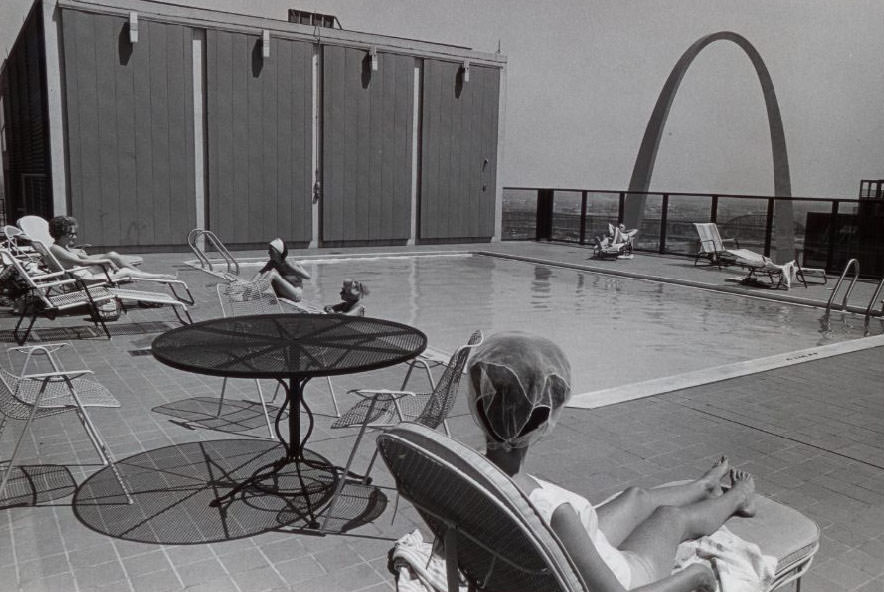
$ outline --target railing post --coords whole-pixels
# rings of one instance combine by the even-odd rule
[[[710,222],[717,223],[718,195],[712,195],[710,217]]]
[[[659,245],[658,252],[661,254],[665,253],[666,236],[668,213],[668,208],[669,194],[665,192],[662,197],[661,216],[661,224],[659,234]]]
[[[763,250],[765,256],[770,256],[770,251],[773,227],[774,212],[775,202],[774,198],[768,198],[765,231],[764,247]]]
[[[837,240],[838,232],[838,220],[839,200],[833,200],[832,205],[829,226],[828,246],[827,250],[826,261],[824,268],[827,272],[834,273],[836,272],[833,268],[834,262],[835,245]]]
[[[585,242],[586,220],[587,207],[588,203],[588,191],[584,190],[583,189],[581,199],[581,212],[579,232],[579,244],[584,246]]]
[[[554,191],[550,189],[538,189],[537,194],[536,234],[536,240],[550,240],[552,235],[553,217],[553,199]]]

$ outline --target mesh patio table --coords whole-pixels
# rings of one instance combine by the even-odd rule
[[[415,357],[426,348],[427,336],[417,329],[397,322],[369,317],[352,317],[336,314],[288,314],[282,313],[219,318],[180,327],[162,334],[152,342],[152,353],[157,360],[171,367],[190,372],[232,378],[275,379],[284,387],[286,398],[275,418],[276,434],[286,452],[283,457],[256,470],[252,476],[212,502],[212,506],[224,508],[224,503],[232,501],[237,494],[249,488],[284,496],[309,495],[299,467],[303,464],[315,469],[318,456],[311,452],[312,459],[305,458],[305,446],[313,427],[313,415],[303,397],[304,387],[311,378],[369,371],[397,364]],[[298,487],[287,489],[281,485],[284,468],[294,464]],[[302,438],[299,407],[303,408],[310,422]],[[288,410],[288,440],[281,429],[282,416]],[[319,526],[308,503],[309,524],[312,529]],[[336,476],[336,467],[322,459],[331,475]],[[336,482],[333,477],[328,483],[312,485],[327,488]]]

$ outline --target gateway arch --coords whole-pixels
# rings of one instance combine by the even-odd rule
[[[780,197],[791,197],[791,185],[785,137],[779,108],[770,74],[759,53],[747,39],[736,33],[725,31],[704,36],[690,46],[679,59],[666,81],[656,103],[646,128],[635,162],[629,186],[629,192],[648,192],[657,153],[665,124],[673,101],[686,71],[698,54],[711,43],[721,40],[733,42],[743,50],[753,64],[761,86],[767,112],[771,141],[774,180],[773,195]],[[779,264],[793,259],[794,247],[793,210],[791,200],[776,201],[774,216],[776,234],[773,239],[774,257]],[[630,228],[639,228],[643,218],[646,199],[646,195],[627,195],[624,207],[624,223]]]

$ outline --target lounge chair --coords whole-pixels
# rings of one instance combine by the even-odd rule
[[[443,542],[449,592],[457,591],[458,569],[470,584],[480,590],[515,590],[585,592],[589,590],[555,533],[547,526],[526,496],[508,477],[477,451],[421,425],[402,424],[377,437],[378,450],[394,477],[399,494],[413,504],[438,540]],[[808,570],[819,545],[820,532],[817,524],[790,507],[758,495],[756,517],[730,519],[726,526],[735,534],[760,546],[763,553],[775,556],[778,560],[772,590],[799,579]]]
[[[609,231],[608,235],[599,241],[595,249],[595,257],[601,259],[629,259],[633,258],[634,244],[634,239],[638,233],[638,229],[626,230],[609,223],[608,225]]]
[[[54,240],[49,232],[49,224],[47,220],[39,216],[33,215],[28,215],[18,219],[16,224],[24,233],[24,238],[34,241],[39,241],[48,247],[53,244]],[[143,262],[143,258],[139,256],[129,255],[124,255],[126,262],[133,266],[140,266]],[[87,248],[92,245],[87,244],[81,244],[77,248]]]
[[[728,249],[724,243],[733,243],[735,248],[739,250],[739,244],[736,238],[723,239],[720,234],[719,230],[716,223],[693,223],[696,229],[699,237],[698,242],[698,250],[695,256],[694,264],[696,265],[700,258],[707,258],[711,264],[716,264],[719,268],[724,264],[730,264],[733,259],[727,257]]]
[[[11,266],[17,278],[22,281],[26,291],[24,303],[21,307],[19,318],[13,330],[13,336],[19,345],[25,345],[38,316],[43,315],[53,320],[60,312],[78,308],[88,308],[94,323],[102,328],[109,340],[111,337],[99,308],[102,303],[117,301],[117,296],[104,285],[89,286],[85,281],[71,277],[65,272],[45,273],[35,274],[26,270],[22,263],[7,250],[0,248],[0,259],[4,266]],[[30,315],[30,320],[26,328],[21,332],[24,321]]]
[[[32,245],[36,252],[40,254],[42,261],[51,273],[64,273],[68,277],[77,279],[92,286],[103,285],[118,298],[121,304],[126,301],[132,301],[144,306],[171,306],[178,320],[183,324],[190,324],[192,320],[186,304],[194,304],[194,299],[185,282],[175,279],[127,278],[119,280],[113,278],[105,271],[102,275],[97,276],[84,267],[64,268],[51,251],[41,241],[32,241]],[[135,281],[140,282],[152,282],[165,284],[171,289],[172,294],[128,288],[124,286]],[[175,288],[176,284],[187,293],[187,297],[180,297]]]
[[[727,250],[728,255],[733,258],[732,264],[748,268],[748,275],[739,281],[746,284],[775,289],[783,287],[790,290],[793,279],[800,281],[806,289],[808,284],[806,271],[802,267],[797,259],[788,262],[782,265],[776,264],[768,257],[747,249]],[[760,279],[763,275],[767,278],[767,283]],[[822,284],[826,281],[824,272]],[[812,270],[815,272],[823,270]]]

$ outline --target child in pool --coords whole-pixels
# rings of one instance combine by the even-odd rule
[[[361,303],[361,299],[369,294],[369,291],[365,284],[357,280],[344,279],[340,293],[341,302],[333,305],[327,305],[323,308],[326,313],[336,313],[354,316],[363,316],[365,313],[365,308]]]

